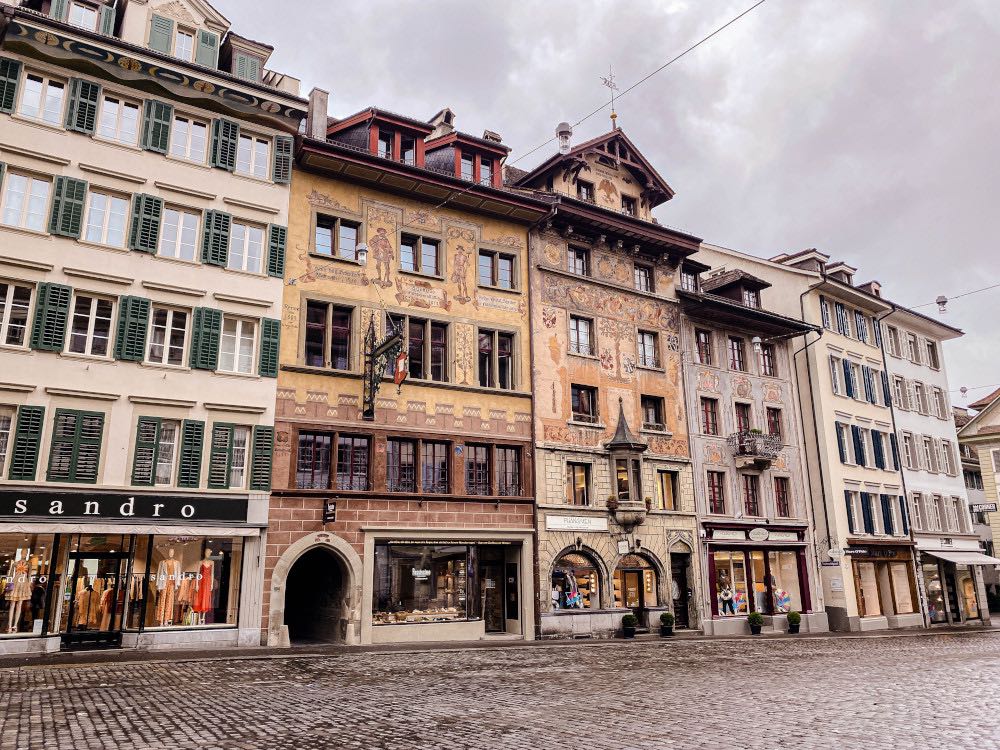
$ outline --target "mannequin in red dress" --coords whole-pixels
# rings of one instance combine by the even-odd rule
[[[197,587],[192,608],[197,615],[199,624],[205,624],[205,613],[212,609],[212,595],[214,587],[214,563],[212,559],[213,553],[212,549],[207,549],[204,559],[199,564]]]

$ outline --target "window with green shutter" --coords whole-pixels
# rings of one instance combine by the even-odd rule
[[[286,248],[287,240],[287,228],[283,226],[273,224],[269,226],[269,237],[267,267],[267,272],[269,276],[280,278],[284,278]]]
[[[274,443],[274,428],[270,426],[254,426],[253,431],[252,462],[250,481],[250,490],[267,491],[271,489],[272,471],[272,462]]]
[[[119,360],[139,362],[144,359],[151,304],[150,300],[145,298],[132,296],[125,296],[120,299],[118,324],[115,345],[115,357]]]
[[[212,431],[209,460],[208,487],[214,489],[229,489],[229,482],[230,469],[232,458],[232,442],[234,425],[225,423],[214,423]]]
[[[218,365],[219,347],[223,315],[221,311],[209,308],[195,308],[193,318],[191,354],[190,359],[190,366],[195,369],[216,370]]]
[[[163,154],[167,154],[170,144],[170,135],[174,112],[173,105],[157,100],[147,99],[144,103],[141,144],[144,149]]]
[[[102,88],[99,84],[75,78],[70,80],[69,95],[69,105],[67,110],[66,129],[90,135],[95,133],[98,107]]]
[[[43,427],[45,407],[23,405],[18,408],[16,426],[8,473],[8,479],[15,481],[35,481]]]
[[[272,179],[275,183],[282,184],[288,184],[291,182],[293,141],[292,137],[280,135],[275,137],[274,144],[274,151],[272,175]]]
[[[208,210],[205,214],[205,219],[203,223],[202,262],[223,267],[227,265],[232,218],[230,214],[220,211]]]
[[[78,239],[81,235],[83,215],[88,183],[85,181],[68,177],[60,176],[55,179],[55,183],[48,231],[52,234]]]
[[[154,417],[140,417],[138,420],[133,458],[132,479],[132,486],[155,486],[155,469],[157,461],[157,453],[161,423],[161,419]]]
[[[17,98],[17,92],[22,66],[19,61],[8,58],[0,58],[0,113],[13,113]]]
[[[50,283],[40,283],[38,287],[37,298],[30,344],[32,349],[61,352],[64,348],[70,302],[72,297],[72,287]]]
[[[232,73],[237,77],[243,80],[254,82],[260,82],[261,78],[261,70],[262,64],[260,59],[255,56],[237,52],[234,57]]]
[[[54,481],[88,483],[96,483],[98,475],[105,417],[103,413],[58,409],[56,413],[50,450],[47,480]]]
[[[239,134],[240,127],[238,123],[222,119],[213,120],[212,131],[211,162],[213,166],[231,171],[235,171],[238,148]]]
[[[182,424],[181,437],[181,443],[178,468],[178,487],[185,488],[198,488],[200,483],[204,437],[205,422],[196,420],[184,420]]]
[[[49,11],[49,16],[60,21],[65,21],[67,17],[68,5],[69,5],[68,0],[52,0]]]
[[[136,194],[133,198],[131,225],[129,235],[129,247],[133,250],[151,253],[157,253],[163,209],[163,200],[159,197],[142,194]]]
[[[214,69],[218,69],[219,38],[217,34],[206,30],[200,30],[198,34],[198,39],[195,60],[196,63]]]
[[[172,50],[174,23],[172,20],[158,15],[153,14],[151,18],[151,22],[149,38],[149,47],[154,50],[166,54],[170,54]]]
[[[105,35],[113,35],[116,17],[116,9],[112,6],[102,5],[100,9],[100,18],[98,27],[101,33]]]
[[[259,374],[264,377],[277,377],[278,372],[281,324],[281,320],[262,318],[260,355],[259,362]]]

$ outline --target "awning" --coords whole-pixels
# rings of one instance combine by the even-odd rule
[[[1000,559],[983,554],[979,552],[963,551],[938,551],[920,550],[923,552],[947,561],[958,564],[979,565],[1000,565]]]

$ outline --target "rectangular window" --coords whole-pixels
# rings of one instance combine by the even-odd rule
[[[440,276],[439,263],[439,241],[414,235],[402,234],[400,241],[400,268],[404,271],[433,276]]]
[[[584,506],[589,506],[590,465],[570,462],[567,466],[567,503],[571,505]]]
[[[112,316],[114,304],[112,300],[84,295],[76,295],[71,320],[69,342],[67,352],[104,357],[109,354]]]
[[[752,517],[760,517],[759,480],[758,476],[749,474],[742,474],[744,509],[746,515]]]
[[[487,158],[481,157],[480,162],[480,176],[479,183],[487,186],[492,185],[493,173],[493,160]]]
[[[513,255],[484,250],[480,250],[478,260],[478,282],[480,286],[512,290],[516,288],[515,271],[515,259]]]
[[[892,326],[887,326],[888,338],[888,347],[890,354],[897,357],[901,357],[901,342],[899,330]]]
[[[725,487],[725,474],[722,472],[710,471],[707,474],[707,491],[708,496],[709,512],[713,514],[726,514]]]
[[[590,202],[594,202],[594,187],[592,183],[577,179],[577,198],[584,201]]]
[[[375,548],[372,603],[372,622],[374,626],[391,625],[416,627],[418,623],[446,623],[480,619],[480,598],[475,567],[475,547],[458,544],[424,545],[414,544],[376,544]]]
[[[923,383],[915,382],[914,385],[914,393],[916,397],[916,406],[919,413],[925,415],[929,414],[929,401],[928,403],[926,388]]]
[[[915,363],[920,363],[920,355],[918,343],[918,340],[915,334],[911,333],[907,333],[906,337],[907,343],[907,355],[910,360]]]
[[[379,157],[390,159],[394,159],[394,132],[379,129],[377,141],[377,153]]]
[[[747,289],[743,289],[743,304],[748,307],[755,308],[760,308],[760,296],[758,290]]]
[[[304,362],[307,366],[318,367],[330,367],[334,369],[345,370],[350,369],[351,334],[352,326],[352,310],[316,300],[308,300],[306,304],[306,318],[304,348]]]
[[[96,8],[82,3],[74,2],[69,3],[69,12],[67,18],[68,23],[81,28],[91,31],[97,31],[98,17],[98,12]]]
[[[270,166],[270,140],[242,134],[239,137],[236,160],[235,173],[260,179],[267,179]]]
[[[956,474],[954,462],[954,457],[952,451],[951,443],[946,440],[942,440],[941,445],[941,468],[944,473],[950,475]]]
[[[262,227],[240,223],[233,221],[231,225],[230,242],[227,264],[228,269],[258,274],[262,272],[262,261],[265,251],[265,231]]]
[[[63,125],[63,109],[65,97],[65,83],[37,74],[27,74],[25,78],[19,113],[25,117],[43,121],[52,125],[59,126]]]
[[[223,372],[249,374],[253,373],[253,367],[256,330],[256,322],[248,320],[224,316],[221,335],[218,371]]]
[[[942,389],[938,388],[934,388],[934,399],[938,417],[942,419],[947,419],[949,416],[947,402],[945,395]]]
[[[623,213],[629,216],[637,216],[637,203],[635,198],[623,195],[621,199],[622,213]]]
[[[473,155],[468,153],[462,152],[460,158],[460,178],[470,181],[474,180],[474,175],[475,159]]]
[[[49,209],[51,181],[12,172],[7,174],[4,184],[3,202],[1,212],[3,225],[38,231],[45,231],[47,213]]]
[[[570,352],[590,356],[594,355],[592,336],[592,320],[570,315]]]
[[[855,319],[855,328],[858,340],[864,343],[868,343],[868,325],[866,316],[861,312],[856,310],[854,313]]]
[[[475,495],[479,496],[491,494],[490,449],[487,445],[465,444],[466,481],[466,491],[468,495]]]
[[[183,116],[175,116],[171,130],[170,155],[179,158],[202,164],[206,162],[208,135],[208,124]]]
[[[783,438],[782,421],[782,414],[781,409],[771,407],[767,407],[766,412],[768,434],[779,438],[779,440]]]
[[[163,220],[158,252],[160,256],[188,261],[194,261],[198,238],[198,232],[200,221],[199,214],[181,209],[166,207],[163,213]]]
[[[571,387],[571,401],[572,419],[579,422],[594,423],[598,422],[597,395],[597,389],[592,387],[573,384]]]
[[[175,34],[174,49],[174,55],[182,60],[190,62],[193,61],[194,41],[194,35],[186,30],[178,29]]]
[[[843,369],[842,364],[842,360],[836,357],[832,356],[830,357],[831,379],[831,387],[834,395],[841,395],[843,391],[841,383],[841,374]]]
[[[174,482],[175,471],[177,460],[180,429],[180,424],[175,421],[163,420],[160,425],[156,449],[156,459],[154,481],[156,486],[172,486]]]
[[[25,346],[27,342],[27,332],[32,293],[32,287],[5,281],[0,281],[0,344],[21,347]]]
[[[298,449],[296,467],[296,489],[329,489],[330,485],[331,454],[333,435],[328,433],[300,432],[298,436]]]
[[[358,261],[357,249],[359,242],[360,224],[351,221],[330,216],[318,215],[315,233],[314,252],[321,255],[340,258],[353,261]]]
[[[339,435],[337,442],[336,481],[336,489],[343,490],[369,490],[369,437]]]
[[[590,276],[590,251],[584,248],[570,247],[568,251],[568,272],[582,276]]]
[[[718,403],[717,399],[701,397],[700,401],[701,411],[701,423],[702,433],[708,435],[719,435],[718,420]]]
[[[184,355],[186,348],[186,338],[189,313],[185,311],[161,307],[153,307],[151,318],[147,362],[160,365],[182,366],[184,362]]]
[[[763,375],[773,377],[777,376],[774,344],[764,343],[761,346],[761,369]]]
[[[841,334],[848,337],[851,337],[850,323],[847,311],[844,305],[839,302],[834,302],[834,308],[836,320],[836,330]]]
[[[776,515],[781,518],[789,518],[792,516],[791,507],[791,502],[790,483],[788,477],[774,477],[774,483],[776,510]]]
[[[516,447],[498,446],[496,452],[498,495],[503,496],[518,496],[522,495],[520,463],[520,449]]]
[[[649,293],[654,292],[654,277],[652,268],[644,265],[635,264],[634,269],[634,286],[636,290]]]
[[[450,444],[443,442],[421,441],[420,453],[422,486],[423,491],[429,493],[449,493],[449,463],[448,458],[450,451]]]
[[[3,476],[7,466],[6,461],[8,450],[11,440],[14,417],[14,409],[5,406],[0,408],[0,476]]]
[[[96,483],[98,474],[105,415],[101,413],[83,412],[60,409],[56,411],[50,450],[48,476],[49,481]]]
[[[138,145],[138,126],[140,118],[140,105],[117,97],[105,95],[102,100],[97,129],[98,136],[127,145]]]
[[[728,341],[729,361],[729,366],[731,370],[746,371],[744,351],[744,342],[742,338],[736,337],[729,337]]]
[[[825,297],[820,296],[819,301],[821,316],[822,327],[825,329],[831,329],[831,317],[829,304]]]
[[[700,329],[695,331],[696,346],[698,362],[704,365],[713,365],[712,344],[712,337],[709,331]]]
[[[250,451],[250,445],[251,427],[237,425],[232,428],[231,457],[229,468],[229,489],[245,488],[248,474]]]
[[[908,403],[905,397],[906,393],[906,390],[904,382],[902,378],[898,376],[893,376],[893,395],[894,405],[903,410],[908,410]]]
[[[735,410],[737,432],[749,432],[752,428],[752,420],[751,405],[746,403],[735,403]]]
[[[658,431],[665,431],[664,416],[664,403],[663,398],[643,395],[641,398],[641,404],[643,419],[643,429]]]
[[[90,190],[88,198],[86,226],[84,237],[86,241],[118,248],[124,247],[126,226],[128,219],[129,204],[126,199],[115,195]]]
[[[638,331],[637,338],[637,347],[638,363],[640,366],[653,368],[659,367],[658,337],[656,333],[645,331]]]
[[[927,340],[925,343],[927,359],[927,364],[934,370],[940,369],[940,364],[937,345],[934,341]]]
[[[515,387],[514,376],[514,334],[485,330],[480,330],[478,337],[478,347],[479,383],[481,387],[511,390]]]
[[[406,164],[416,165],[416,154],[415,139],[411,136],[402,135],[400,145],[400,161]]]
[[[678,510],[677,505],[677,476],[676,472],[660,470],[656,474],[656,506],[658,510],[674,511]]]
[[[682,290],[690,292],[698,292],[698,274],[682,269],[680,277],[680,284]]]
[[[387,440],[387,454],[386,458],[387,466],[387,492],[414,492],[416,488],[416,441],[391,438]]]

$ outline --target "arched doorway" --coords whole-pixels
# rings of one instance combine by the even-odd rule
[[[303,554],[295,561],[288,573],[285,586],[284,609],[284,623],[288,629],[288,635],[290,643],[329,642],[342,642],[346,640],[349,610],[349,575],[343,563],[331,549],[324,547],[314,547]]]
[[[613,575],[614,605],[619,608],[626,607],[632,609],[642,623],[643,613],[647,608],[659,606],[658,595],[659,584],[657,571],[653,564],[642,555],[631,553],[621,557]]]

